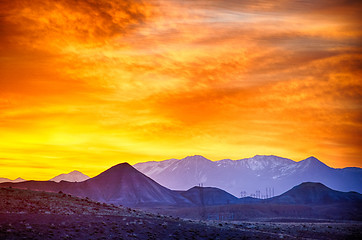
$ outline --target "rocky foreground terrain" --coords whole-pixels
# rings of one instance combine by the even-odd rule
[[[153,214],[120,206],[105,204],[60,193],[41,192],[10,188],[0,188],[0,239],[281,239],[361,239],[362,235],[361,231],[362,227],[362,222],[326,222],[316,221],[312,222],[284,220],[279,219],[277,222],[260,220],[251,222],[247,221],[230,222],[214,221],[198,221],[182,219],[158,214]]]

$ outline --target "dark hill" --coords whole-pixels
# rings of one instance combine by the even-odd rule
[[[264,201],[271,203],[294,204],[316,204],[320,205],[340,203],[362,203],[362,195],[358,193],[354,192],[342,192],[331,189],[320,183],[306,182],[294,187],[290,190],[279,196],[269,199]]]
[[[235,203],[239,200],[234,196],[221,189],[213,187],[196,187],[196,186],[186,191],[176,191],[179,193],[183,196],[185,197],[195,204],[198,205],[202,206],[203,205],[207,206],[216,205],[223,205]]]
[[[155,204],[169,205],[190,204],[190,201],[178,194],[162,186],[150,178],[141,173],[127,163],[123,163],[112,167],[99,175],[80,184],[82,188],[78,190],[81,196],[86,196],[95,200],[110,203],[120,203],[126,205]]]
[[[239,204],[255,204],[263,202],[263,200],[258,198],[254,198],[249,196],[250,197],[247,197],[239,198],[238,201]]]
[[[287,221],[294,221],[300,219],[310,219],[347,220],[362,221],[362,195],[355,192],[341,192],[333,190],[320,183],[307,182],[299,185],[279,196],[268,199],[257,199],[248,197],[240,199],[234,204],[214,205],[206,205],[200,212],[200,207],[180,208],[173,211],[166,209],[163,213],[169,213],[175,216],[186,218],[218,220],[225,220],[238,221],[248,219],[287,219]]]

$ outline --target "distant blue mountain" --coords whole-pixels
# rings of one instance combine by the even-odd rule
[[[122,163],[112,167],[96,176],[82,182],[76,182],[60,181],[59,183],[52,181],[28,181],[16,183],[8,182],[4,183],[0,183],[0,187],[10,187],[34,190],[54,192],[61,192],[81,197],[87,197],[93,200],[103,202],[128,206],[147,207],[153,208],[154,206],[180,208],[184,207],[188,208],[204,206],[227,205],[234,205],[263,204],[268,203],[272,204],[293,205],[313,205],[348,204],[352,203],[361,205],[362,201],[361,194],[354,192],[341,192],[333,190],[320,183],[303,183],[293,188],[279,196],[262,200],[248,197],[239,199],[231,194],[221,189],[213,187],[193,187],[185,191],[174,191],[164,187],[149,177],[143,174],[127,163]],[[203,164],[212,162],[208,160],[201,159],[198,170],[202,169]],[[309,160],[321,166],[319,162],[310,159]],[[189,164],[187,161],[183,164]],[[258,168],[263,169],[259,165]]]
[[[236,160],[225,159],[218,161],[211,161],[201,156],[196,155],[187,157],[181,160],[173,159],[157,162],[153,161],[135,164],[134,167],[141,172],[150,177],[162,185],[174,190],[186,190],[201,183],[205,186],[210,187],[216,187],[224,190],[238,197],[242,197],[241,192],[246,196],[250,196],[266,198],[284,193],[293,187],[304,182],[320,182],[331,188],[341,191],[354,191],[362,193],[362,168],[351,168],[337,169],[329,167],[314,157],[310,157],[299,162],[284,158],[275,156],[255,156],[251,158]]]

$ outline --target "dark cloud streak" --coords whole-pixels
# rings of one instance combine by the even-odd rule
[[[0,1],[0,31],[7,42],[13,42],[13,44],[25,44],[26,41],[33,42],[40,39],[47,40],[58,40],[63,47],[70,41],[77,41],[81,43],[90,43],[99,42],[103,43],[116,35],[122,35],[146,21],[150,14],[148,9],[149,5],[145,5],[142,1],[134,0],[111,1],[107,0],[83,0],[79,1],[75,0],[43,1],[39,0],[16,0],[12,1]]]

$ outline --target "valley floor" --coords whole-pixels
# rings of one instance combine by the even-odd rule
[[[236,229],[232,229],[225,227],[217,227],[196,223],[189,221],[182,221],[161,216],[158,218],[149,218],[113,216],[101,216],[79,215],[68,216],[48,214],[49,215],[25,214],[0,214],[0,239],[244,239],[255,238],[260,234],[248,233],[244,233]],[[263,233],[261,236],[267,236]]]
[[[21,189],[0,188],[0,239],[4,240],[11,239],[114,239],[208,239],[315,239],[362,239],[362,222],[306,221],[302,219],[259,219],[251,221],[236,221],[230,222],[189,220],[176,217],[171,217],[164,214],[150,213],[125,207],[102,203],[61,193],[40,192]]]
[[[204,222],[178,219],[170,217],[162,216],[151,218],[128,216],[84,215],[82,214],[66,215],[54,214],[26,214],[2,213],[0,216],[0,239],[116,239],[211,239],[326,239],[361,239],[362,235],[361,231],[362,227],[362,223],[354,222],[347,223],[339,222],[332,222],[324,223],[316,222],[312,223],[298,222],[223,222],[212,221]]]

